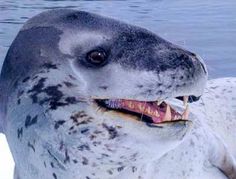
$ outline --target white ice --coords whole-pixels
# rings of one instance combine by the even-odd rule
[[[3,134],[0,134],[0,179],[13,179],[14,163],[9,147],[7,143],[6,138]]]

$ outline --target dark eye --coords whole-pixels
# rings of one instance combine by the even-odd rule
[[[90,51],[87,55],[87,61],[92,64],[95,65],[99,65],[104,64],[105,60],[106,62],[107,56],[104,50],[92,50],[94,51]]]

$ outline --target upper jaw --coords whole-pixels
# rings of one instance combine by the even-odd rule
[[[185,96],[181,97],[178,97],[178,100],[176,101],[183,100],[183,107],[184,109],[180,111],[178,107],[178,110],[175,109],[174,105],[166,101],[159,100],[147,101],[143,101],[127,99],[101,99],[97,98],[93,99],[95,104],[100,108],[104,109],[105,112],[110,111],[117,113],[122,113],[125,118],[125,116],[129,117],[132,116],[138,121],[145,122],[150,126],[157,126],[162,123],[184,121],[189,120],[189,107],[188,103],[194,101],[198,99],[198,97],[190,96]]]

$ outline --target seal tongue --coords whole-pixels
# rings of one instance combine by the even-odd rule
[[[182,119],[182,115],[177,112],[171,107],[167,104],[168,103],[163,102],[159,105],[158,106],[158,102],[148,102],[142,101],[126,100],[120,99],[122,100],[113,100],[108,102],[109,106],[113,108],[126,109],[124,110],[130,111],[141,114],[141,116],[144,115],[151,117],[153,121],[153,123],[161,123],[161,122],[177,120]]]

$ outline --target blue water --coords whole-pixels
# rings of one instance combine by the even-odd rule
[[[0,67],[11,43],[24,22],[31,17],[44,10],[56,8],[71,8],[93,12],[112,17],[137,25],[147,28],[158,34],[166,39],[182,46],[199,54],[206,61],[210,74],[210,78],[229,76],[236,76],[236,0],[196,0],[192,1],[188,0],[149,0],[143,1],[139,0],[125,1],[87,1],[65,0],[0,0]]]

